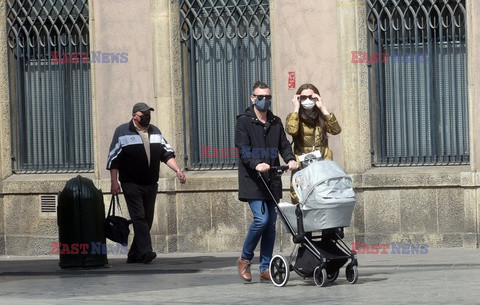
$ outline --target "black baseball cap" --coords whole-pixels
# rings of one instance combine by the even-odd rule
[[[149,106],[145,103],[144,102],[140,102],[138,103],[137,103],[133,106],[132,113],[135,113],[139,111],[142,112],[150,110],[150,111],[154,111],[154,108],[153,108]]]

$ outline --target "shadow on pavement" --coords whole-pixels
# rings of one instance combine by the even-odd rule
[[[204,255],[199,256],[177,257],[163,257],[161,255],[148,264],[126,264],[126,258],[121,257],[108,258],[108,264],[104,266],[100,267],[80,268],[82,267],[68,268],[59,268],[59,259],[35,259],[37,258],[12,260],[6,259],[0,260],[0,276],[48,275],[78,275],[101,274],[120,274],[143,273],[149,274],[158,273],[162,274],[171,273],[194,273],[204,271],[226,268],[234,268],[236,257],[220,257]]]

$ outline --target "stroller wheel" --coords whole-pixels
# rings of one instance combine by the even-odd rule
[[[277,287],[281,287],[285,286],[288,281],[290,272],[288,263],[284,256],[280,255],[276,255],[270,260],[269,269],[270,275],[272,283]]]
[[[346,270],[345,272],[347,281],[352,284],[356,283],[356,282],[358,279],[358,270],[357,266],[352,266],[349,264],[348,266],[347,264]]]
[[[328,282],[327,277],[327,273],[325,269],[318,266],[314,269],[314,273],[313,275],[314,281],[317,286],[324,287]]]
[[[338,277],[339,273],[339,269],[338,269],[332,273],[327,273],[327,280],[330,282],[334,282]]]

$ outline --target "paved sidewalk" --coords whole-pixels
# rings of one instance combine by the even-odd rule
[[[108,257],[109,264],[103,267],[87,269],[81,268],[59,268],[59,255],[43,256],[0,256],[0,276],[17,275],[54,275],[89,274],[118,274],[141,273],[188,273],[224,271],[230,270],[235,273],[235,263],[238,253],[179,253],[159,254],[151,264],[126,264],[126,256],[113,255]],[[434,267],[452,268],[459,267],[480,266],[480,249],[446,248],[430,248],[426,254],[390,254],[363,254],[358,254],[359,268],[399,268]],[[253,260],[255,269],[259,258]]]

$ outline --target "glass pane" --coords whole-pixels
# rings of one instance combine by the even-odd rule
[[[367,19],[369,59],[374,54],[387,54],[386,60],[373,61],[370,70],[372,116],[376,118],[372,133],[378,135],[372,143],[375,155],[372,161],[374,165],[404,165],[465,164],[469,161],[467,80],[465,1],[435,1],[431,0],[403,1],[387,1],[383,2],[367,0]]]
[[[234,145],[234,128],[237,116],[249,106],[249,90],[255,81],[260,80],[271,83],[269,4],[266,0],[248,1],[180,1],[183,76],[184,104],[186,111],[185,126],[188,131],[185,135],[187,165],[188,169],[217,169],[234,168],[237,163],[237,154]]]
[[[68,0],[64,1],[20,1],[7,0],[7,30],[9,50],[9,66],[12,118],[12,134],[13,168],[15,173],[30,172],[52,172],[93,171],[91,104],[90,63],[86,60],[77,59],[84,54],[89,55],[88,22],[88,10],[87,1]]]

